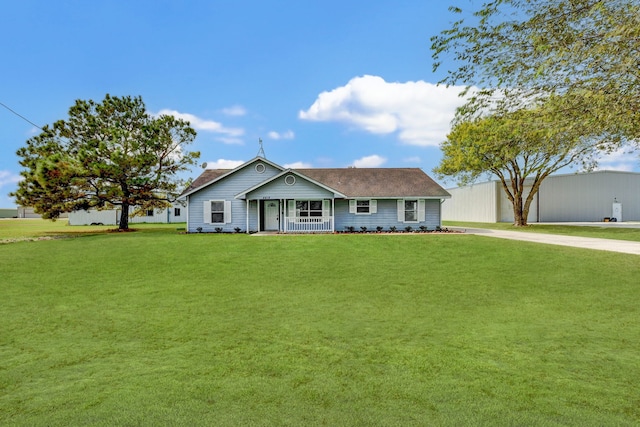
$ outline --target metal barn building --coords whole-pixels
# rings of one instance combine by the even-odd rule
[[[527,222],[596,222],[615,217],[619,221],[640,221],[640,173],[613,171],[597,171],[588,173],[553,175],[543,181],[538,192],[532,201]],[[446,190],[453,196],[442,204],[442,219],[446,221],[499,222],[513,222],[514,218],[511,202],[507,198],[500,182],[496,180]]]

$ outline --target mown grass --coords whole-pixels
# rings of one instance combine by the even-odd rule
[[[608,225],[596,226],[580,226],[533,223],[523,227],[516,227],[509,223],[487,223],[473,222],[445,221],[443,224],[450,227],[475,228],[483,228],[499,230],[532,232],[575,236],[612,239],[634,241],[640,241],[640,227],[636,228],[627,228]]]
[[[154,232],[91,235],[80,238],[0,245],[0,361],[0,424],[5,425],[454,425],[635,425],[640,424],[640,330],[639,326],[640,266],[637,256],[460,235],[379,236],[363,235],[274,236],[220,235],[185,235],[162,228]]]
[[[0,219],[0,243],[11,243],[17,240],[26,240],[50,237],[54,238],[67,237],[77,237],[89,234],[102,234],[110,232],[117,231],[117,226],[113,225],[87,226],[69,226],[67,219],[62,219],[55,221],[36,219]],[[177,228],[184,227],[185,223],[162,224],[140,223],[132,223],[129,227],[133,230],[151,232],[167,230],[176,230]]]

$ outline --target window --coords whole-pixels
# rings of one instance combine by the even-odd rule
[[[259,163],[255,165],[255,171],[260,174],[264,173],[266,169],[266,167],[263,163]]]
[[[231,201],[219,200],[208,200],[204,202],[204,206],[203,219],[204,223],[209,224],[224,224],[232,222],[231,215]]]
[[[404,200],[404,222],[418,222],[417,207],[418,203],[417,200]]]
[[[211,201],[211,223],[224,223],[224,201]]]
[[[412,199],[401,199],[397,201],[398,213],[398,222],[412,223],[421,222],[425,221],[426,217],[426,204],[424,199],[420,199],[416,200]]]
[[[323,214],[323,205],[322,200],[301,201],[299,199],[296,203],[296,212],[298,217],[321,217]]]
[[[356,203],[356,213],[363,214],[370,213],[370,201],[368,200],[357,200]]]
[[[175,217],[179,217],[181,214],[181,209],[179,208],[174,208],[174,215]]]
[[[295,184],[296,180],[295,176],[293,175],[287,175],[284,179],[285,184],[290,186]]]
[[[365,199],[361,200],[353,199],[349,201],[349,212],[353,214],[360,215],[366,215],[373,214],[377,213],[377,200],[371,200]]]
[[[154,214],[154,210],[152,209],[148,209],[146,212],[146,216],[149,217],[153,216]]]

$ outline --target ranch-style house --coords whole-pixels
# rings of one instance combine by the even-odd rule
[[[432,230],[441,225],[441,203],[451,195],[419,168],[325,168],[295,169],[285,168],[259,156],[233,169],[207,169],[180,195],[187,203],[187,232],[229,232],[330,233],[351,227],[359,231],[363,226],[372,231],[381,226],[386,230],[395,227],[401,231],[410,225],[414,230],[422,226]]]

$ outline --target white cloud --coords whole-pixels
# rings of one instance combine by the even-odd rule
[[[379,167],[385,163],[387,159],[378,155],[373,155],[369,156],[366,156],[353,162],[353,166],[357,168],[368,168]]]
[[[247,112],[245,108],[239,105],[236,105],[222,109],[223,114],[230,116],[242,116],[246,115]]]
[[[621,148],[611,153],[600,156],[598,170],[634,171],[640,161],[637,153],[624,148]]]
[[[286,139],[294,139],[295,135],[293,131],[289,130],[286,131],[282,133],[281,133],[274,131],[270,131],[267,136],[271,139],[275,140]]]
[[[229,137],[217,137],[216,139],[221,142],[228,145],[234,145],[232,144],[242,145],[245,143],[244,142],[241,138]]]
[[[341,122],[374,134],[387,134],[397,132],[399,139],[405,144],[421,146],[438,146],[445,138],[450,129],[450,123],[454,116],[456,109],[464,103],[464,99],[457,96],[464,88],[460,86],[440,86],[422,81],[399,83],[391,83],[378,76],[365,75],[351,79],[346,85],[320,94],[308,110],[299,112],[299,118],[305,120],[328,122]]]
[[[413,156],[413,157],[404,158],[403,161],[407,163],[419,163],[421,162],[421,158],[417,156]]]
[[[233,160],[219,159],[212,162],[206,162],[206,169],[233,169],[245,163],[245,161],[239,160]]]
[[[300,161],[296,162],[283,165],[286,168],[297,169],[312,168],[312,165],[309,163],[308,163]]]
[[[2,187],[6,185],[12,185],[18,183],[22,178],[21,176],[5,170],[0,170],[0,187]]]
[[[217,139],[226,144],[242,144],[242,140],[238,137],[244,135],[244,129],[225,127],[221,123],[211,120],[202,119],[192,114],[186,113],[181,113],[175,110],[163,109],[154,115],[170,115],[174,117],[188,121],[193,128],[198,131],[208,132],[223,135]]]

